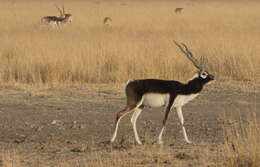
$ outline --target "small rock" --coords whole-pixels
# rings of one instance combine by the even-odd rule
[[[130,156],[133,156],[134,154],[130,152],[128,152],[129,157]]]
[[[54,120],[50,123],[52,124],[56,124],[57,122],[57,120]]]
[[[70,150],[72,152],[85,152],[86,148],[84,147],[76,147]]]
[[[39,126],[36,130],[37,131],[41,131],[43,128],[43,126]]]
[[[44,150],[45,146],[44,148],[44,145],[39,145],[41,146],[36,146],[35,149]]]
[[[172,163],[168,160],[164,160],[163,163],[166,164],[170,164]]]
[[[82,124],[78,127],[81,129],[84,129],[86,126]]]
[[[40,98],[46,98],[48,96],[42,95],[37,96]]]
[[[61,130],[65,130],[65,128],[64,127],[60,127],[57,129]]]
[[[177,159],[184,160],[192,159],[192,157],[184,153],[179,153],[175,156]]]
[[[99,145],[98,143],[99,147],[103,147],[110,146],[112,143],[109,141],[102,141],[104,142],[100,142]]]
[[[74,123],[71,127],[71,129],[76,129],[77,127],[76,123],[75,125]]]
[[[55,149],[57,150],[53,150],[52,153],[59,153],[63,150],[59,149]]]
[[[54,120],[50,123],[53,125],[61,124],[63,122],[59,120]]]
[[[18,135],[14,141],[15,143],[19,144],[24,142],[26,138],[26,136],[24,135],[20,135],[19,137]]]
[[[76,144],[78,142],[74,140],[72,141],[68,140],[64,141],[68,144]]]
[[[31,129],[35,128],[36,125],[35,124],[31,124],[30,127]]]

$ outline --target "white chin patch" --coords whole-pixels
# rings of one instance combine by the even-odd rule
[[[201,75],[201,78],[206,79],[208,77],[205,75]]]

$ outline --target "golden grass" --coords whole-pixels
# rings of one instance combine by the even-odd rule
[[[253,116],[246,120],[241,120],[238,122],[234,123],[230,126],[224,131],[225,139],[224,152],[225,156],[225,160],[227,164],[227,166],[234,167],[256,167],[260,166],[260,136],[259,121],[257,121],[255,116]]]
[[[3,151],[0,154],[0,166],[3,167],[21,167],[22,165],[21,163],[19,154],[17,154],[15,150],[3,150],[5,151],[0,150]]]
[[[190,63],[170,41],[174,40],[187,43],[197,57],[201,58],[207,68],[220,79],[235,80],[259,80],[260,44],[258,37],[260,24],[258,12],[260,4],[256,2],[246,3],[239,2],[235,3],[215,2],[196,3],[190,2],[128,2],[122,3],[114,1],[109,3],[103,2],[98,3],[81,1],[73,2],[68,1],[64,2],[66,9],[74,15],[73,24],[61,26],[60,28],[41,25],[40,18],[45,15],[58,15],[53,2],[30,1],[26,2],[13,1],[11,2],[1,2],[0,11],[0,30],[1,42],[0,55],[1,59],[0,66],[0,82],[5,83],[27,83],[32,84],[51,83],[121,82],[133,78],[154,78],[177,79],[185,80],[192,76],[194,68]],[[103,26],[102,21],[105,16],[110,16],[113,20],[112,26]],[[178,15],[174,14],[174,9],[181,6],[185,8],[183,13]]]
[[[48,1],[13,1],[11,2],[1,2],[0,9],[0,34],[1,38],[0,45],[0,83],[18,83],[41,84],[84,83],[89,82],[96,83],[119,82],[135,78],[157,78],[185,80],[192,76],[195,69],[176,47],[171,44],[172,40],[184,42],[190,47],[196,56],[201,58],[206,67],[220,79],[231,80],[259,80],[260,47],[259,34],[260,21],[258,13],[260,4],[256,2],[239,2],[235,3],[219,2],[171,2],[167,1],[153,2],[126,2],[122,3],[117,1],[105,2],[64,1],[65,8],[74,15],[73,24],[61,26],[60,28],[42,25],[40,23],[40,18],[45,15],[59,15],[53,3],[62,4],[61,1],[54,2]],[[114,19],[111,26],[105,26],[101,23],[106,15]],[[175,7],[185,7],[184,12],[178,15],[174,14]]]

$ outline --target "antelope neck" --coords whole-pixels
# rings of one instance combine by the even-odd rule
[[[196,78],[192,80],[185,84],[183,84],[183,89],[181,89],[179,90],[179,94],[187,95],[188,94],[194,94],[199,93],[202,89],[205,83],[204,83],[202,79],[198,78]]]

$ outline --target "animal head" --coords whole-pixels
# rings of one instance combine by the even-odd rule
[[[198,76],[200,80],[202,80],[206,85],[206,83],[210,83],[211,81],[215,80],[215,79],[214,75],[213,75],[208,72],[204,70],[202,71],[198,71]]]
[[[72,19],[72,14],[66,12],[64,6],[65,5],[62,5],[62,9],[60,8],[56,5],[55,5],[58,10],[60,14],[60,18],[62,18],[70,20]]]
[[[111,24],[112,20],[110,17],[106,17],[103,19],[103,23],[106,25],[107,25]]]
[[[72,14],[66,13],[65,16],[66,21],[68,22],[72,22]]]

